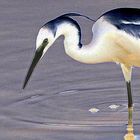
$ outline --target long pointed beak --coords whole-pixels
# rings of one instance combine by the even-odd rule
[[[46,45],[43,45],[37,49],[35,53],[34,57],[31,64],[26,76],[24,83],[22,88],[24,89],[26,86],[35,68],[40,59],[43,55],[43,51]]]

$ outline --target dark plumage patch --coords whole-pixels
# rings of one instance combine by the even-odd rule
[[[83,47],[82,46],[81,41],[81,29],[78,23],[74,20],[73,19],[66,16],[65,16],[61,15],[63,16],[57,17],[57,18],[50,21],[43,25],[43,28],[47,27],[48,28],[53,32],[54,36],[56,35],[57,29],[59,25],[66,22],[71,24],[72,26],[76,26],[74,27],[78,30],[79,42],[79,48]]]
[[[44,27],[46,27],[50,29],[54,35],[54,37],[55,37],[57,29],[56,25],[55,24],[54,20],[53,20],[51,21],[50,21],[43,26]]]
[[[104,16],[106,20],[112,24],[120,30],[122,30],[128,33],[137,38],[140,38],[140,26],[139,24],[135,24],[133,23],[140,22],[140,9],[132,8],[122,8],[118,9],[115,9],[105,13],[106,14],[101,15]]]

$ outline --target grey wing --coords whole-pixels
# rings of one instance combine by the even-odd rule
[[[137,25],[133,23],[129,23],[128,25],[128,23],[126,24],[123,23],[118,26],[116,27],[120,30],[122,30],[135,37],[136,38],[140,38],[140,25]]]
[[[114,25],[117,29],[122,30],[135,37],[136,38],[140,38],[140,9],[132,8],[122,8],[118,9],[115,9],[105,13],[106,14],[101,15],[104,16],[107,21]]]

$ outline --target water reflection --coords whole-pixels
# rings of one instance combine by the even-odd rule
[[[135,140],[140,140],[140,135],[135,135]]]
[[[16,96],[12,99],[6,96],[7,104],[4,108],[1,107],[0,116],[0,120],[2,120],[1,126],[9,132],[9,137],[13,136],[16,132],[19,135],[23,134],[26,135],[27,139],[32,139],[33,136],[37,136],[44,137],[41,139],[48,139],[57,140],[58,138],[63,140],[72,137],[77,140],[113,140],[140,140],[140,136],[135,136],[134,138],[134,133],[139,135],[139,129],[140,127],[139,122],[140,106],[139,102],[140,98],[135,99],[135,109],[133,121],[132,120],[132,115],[133,109],[128,109],[127,104],[127,100],[122,98],[118,99],[121,93],[115,94],[117,92],[111,93],[114,91],[106,91],[96,90],[96,92],[93,90],[79,90],[75,90],[65,91],[58,93],[45,94],[38,91],[27,94]],[[12,130],[15,132],[11,132],[9,125],[12,126]],[[126,125],[124,124],[129,124],[126,132]],[[135,131],[132,130],[134,125]],[[9,92],[8,96],[12,95]],[[9,139],[14,140],[17,138]],[[21,129],[17,130],[17,127]]]
[[[124,139],[125,140],[140,140],[140,135],[135,135],[134,132],[133,126],[130,127],[130,125],[128,129],[127,127],[127,131],[129,131],[125,134]]]
[[[135,137],[134,133],[133,122],[133,115],[132,117],[133,113],[133,107],[129,107],[131,108],[128,108],[128,121],[127,132],[125,136],[124,135],[124,140],[140,140],[140,138],[137,134]]]
[[[129,125],[127,127],[127,133],[124,137],[124,140],[137,140],[134,138],[136,138],[134,134],[133,124]]]

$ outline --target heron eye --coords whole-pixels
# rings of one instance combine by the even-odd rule
[[[43,40],[43,43],[46,44],[48,43],[48,38],[47,38]]]

